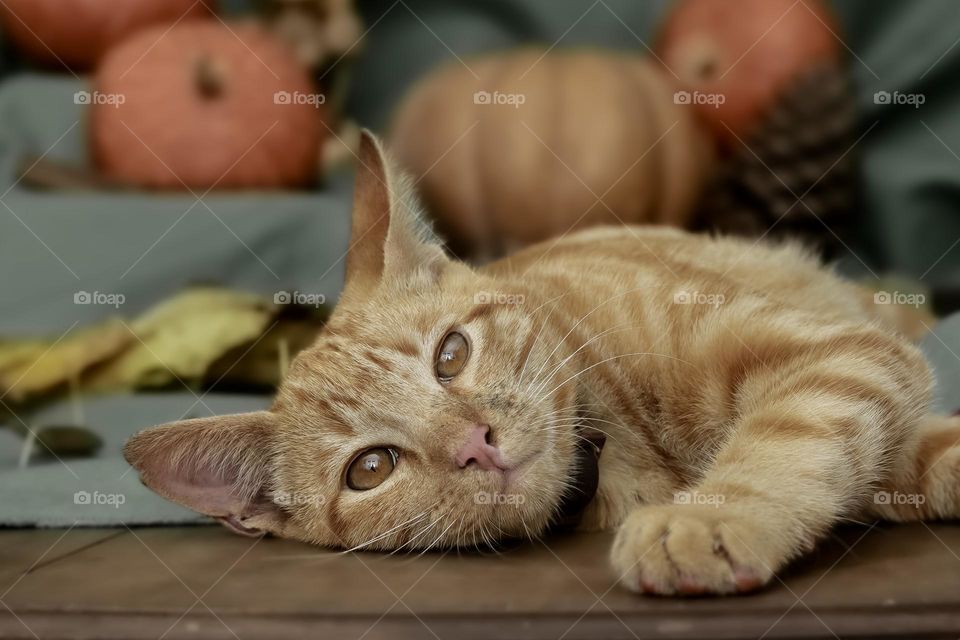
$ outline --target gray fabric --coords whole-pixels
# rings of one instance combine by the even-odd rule
[[[856,149],[863,162],[864,198],[858,252],[876,271],[888,270],[924,280],[929,286],[956,285],[960,277],[960,253],[953,244],[960,236],[960,158],[960,122],[956,117],[960,96],[960,47],[955,47],[960,30],[960,13],[954,0],[848,0],[835,3],[848,35],[844,39],[861,60],[851,60],[858,92],[863,130],[877,123]],[[874,93],[879,91],[923,94],[925,101],[919,108],[874,103]]]
[[[933,403],[934,411],[941,414],[952,414],[960,409],[960,312],[940,321],[922,341],[921,346],[936,375]]]
[[[17,468],[17,462],[21,439],[8,430],[0,430],[0,526],[38,526],[43,527],[163,524],[183,524],[203,522],[207,519],[167,501],[145,488],[121,456],[122,445],[130,435],[146,427],[183,418],[263,409],[269,405],[269,398],[215,394],[204,395],[201,402],[190,392],[175,393],[123,395],[92,398],[84,403],[85,424],[105,441],[98,457],[90,459],[57,459],[35,455],[26,468]],[[25,418],[32,427],[71,423],[70,407],[64,402]]]
[[[273,296],[273,292],[294,290],[322,294],[335,301],[342,283],[342,254],[348,240],[352,177],[339,173],[322,191],[287,193],[215,193],[204,198],[205,206],[188,194],[127,194],[39,193],[15,185],[2,200],[10,210],[0,206],[0,239],[5,277],[0,280],[0,331],[4,335],[47,333],[58,335],[77,322],[83,325],[114,314],[132,315],[194,282],[215,283]],[[14,165],[24,152],[49,152],[49,157],[81,164],[87,161],[84,107],[74,104],[73,94],[87,85],[68,76],[42,76],[28,74],[6,81],[0,90],[0,194],[12,186]],[[74,304],[74,295],[79,291],[123,294],[126,303],[118,310],[108,306]]]

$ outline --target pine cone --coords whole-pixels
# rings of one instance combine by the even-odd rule
[[[725,161],[724,166],[711,188],[707,189],[699,219],[698,227],[738,235],[784,237],[798,237],[829,255],[834,252],[853,218],[856,188],[855,155],[852,151],[856,121],[855,99],[848,70],[840,65],[826,63],[807,72],[789,87],[753,133]]]

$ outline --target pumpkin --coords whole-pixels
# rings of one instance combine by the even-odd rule
[[[151,25],[170,25],[180,20],[208,15],[215,6],[215,1],[179,0],[4,0],[0,5],[0,17],[4,30],[19,49],[42,64],[53,66],[63,64],[78,70],[91,68],[111,46],[138,30]]]
[[[680,78],[692,106],[725,145],[738,144],[736,138],[747,136],[791,83],[808,70],[839,59],[840,45],[834,33],[838,31],[836,21],[824,5],[816,0],[737,0],[683,0],[676,3],[665,21],[658,38],[657,51],[666,66]]]
[[[317,96],[305,69],[287,48],[251,23],[229,28],[218,21],[192,21],[179,24],[164,35],[160,28],[143,31],[110,52],[97,72],[92,102],[91,133],[94,155],[105,178],[120,183],[156,188],[275,188],[307,186],[317,174],[323,127],[321,96]]]
[[[419,180],[419,189],[442,234],[457,254],[486,259],[577,228],[603,224],[655,223],[685,226],[711,166],[712,144],[688,110],[674,105],[670,79],[644,57],[589,50],[576,50],[546,53],[538,50],[521,50],[468,61],[469,68],[457,63],[443,67],[421,80],[403,101],[391,124],[390,145],[402,166]]]

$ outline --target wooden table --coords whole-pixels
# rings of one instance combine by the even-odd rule
[[[813,556],[791,568],[776,585],[756,595],[738,598],[667,599],[635,597],[616,586],[606,562],[607,534],[566,536],[507,549],[500,553],[433,553],[422,555],[338,554],[276,539],[253,540],[235,536],[218,527],[0,531],[0,638],[244,638],[352,638],[356,639],[449,638],[458,640],[500,638],[597,639],[608,638],[951,638],[960,638],[960,525],[905,525],[839,529]]]

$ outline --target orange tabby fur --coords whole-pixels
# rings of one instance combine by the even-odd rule
[[[596,429],[608,435],[600,460],[600,487],[580,526],[618,531],[611,554],[614,572],[629,589],[667,594],[744,591],[758,587],[842,520],[950,518],[960,514],[960,421],[927,414],[932,376],[918,350],[883,320],[860,289],[834,276],[795,246],[753,246],[743,240],[715,239],[662,228],[600,228],[557,239],[476,271],[450,259],[420,231],[412,190],[384,158],[374,139],[363,137],[345,292],[318,342],[296,358],[270,412],[192,420],[147,430],[132,439],[125,452],[146,483],[164,496],[253,533],[261,531],[327,546],[402,549],[478,544],[509,536],[538,536],[546,529],[569,481],[579,427]],[[522,464],[515,478],[452,463],[469,425],[488,424],[505,459]],[[401,454],[394,472],[376,489],[355,492],[344,485],[344,469],[358,452],[376,446],[394,446]],[[433,371],[439,342],[453,327],[468,336],[472,351],[463,372],[445,385]],[[516,497],[504,505],[476,499],[500,492]]]

